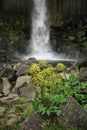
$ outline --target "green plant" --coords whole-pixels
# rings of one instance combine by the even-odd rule
[[[86,105],[85,103],[84,108],[87,112],[87,104]]]
[[[62,63],[58,63],[56,66],[57,69],[59,70],[63,70],[67,67]]]
[[[47,66],[47,62],[45,61],[39,61],[39,65],[42,69],[42,67],[46,67]]]
[[[71,35],[72,36],[68,36],[68,40],[70,41],[74,41],[75,40],[75,36]]]
[[[21,119],[24,119],[33,112],[33,108],[31,103],[28,107],[27,105],[27,107],[21,114]]]
[[[22,98],[21,97],[18,101],[18,104],[22,104],[26,103],[26,99]]]
[[[28,74],[34,75],[40,72],[41,71],[39,65],[35,64],[32,65],[32,66],[28,68]]]
[[[35,111],[43,115],[45,114],[49,116],[53,114],[54,115],[55,115],[59,116],[61,113],[61,112],[58,108],[60,104],[66,101],[65,97],[59,92],[59,93],[58,95],[59,88],[62,83],[62,78],[59,74],[55,74],[54,71],[54,69],[50,67],[49,68],[42,70],[43,71],[39,74],[42,74],[43,79],[41,81],[39,85],[39,86],[41,90],[40,92],[37,92],[36,98],[33,102],[33,106]],[[36,74],[35,77],[36,79]]]
[[[87,47],[87,41],[86,41],[82,43],[82,46]]]
[[[86,103],[87,99],[87,96],[86,95],[82,95],[81,92],[86,88],[87,84],[86,82],[81,83],[79,80],[78,76],[72,75],[71,75],[68,80],[67,78],[65,81],[63,80],[61,75],[59,74],[55,74],[53,70],[54,69],[49,69],[49,68],[42,70],[42,72],[40,72],[41,75],[42,73],[43,78],[40,82],[39,87],[40,87],[40,91],[37,92],[36,98],[33,102],[33,106],[35,111],[43,115],[45,114],[49,116],[54,115],[60,116],[61,112],[58,108],[59,107],[61,103],[66,102],[66,99],[68,95],[69,95],[73,96],[76,100],[82,104],[82,103]],[[39,76],[39,72],[38,75]],[[38,82],[38,79],[37,80]],[[37,85],[38,87],[38,84]]]
[[[65,124],[61,123],[63,122],[59,123],[61,122],[59,121],[55,118],[51,120],[46,120],[42,125],[42,130],[82,130],[79,128],[75,128],[69,125]]]
[[[66,102],[67,96],[70,95],[74,97],[78,102],[82,104],[86,104],[87,96],[82,94],[81,92],[86,88],[87,84],[87,82],[84,83],[83,81],[82,84],[79,80],[79,77],[75,75],[70,75],[68,79],[66,76],[65,80],[62,76],[62,75],[55,72],[53,67],[49,67],[41,70],[39,66],[37,64],[33,64],[28,70],[28,73],[32,75],[32,81],[31,79],[32,84],[36,91],[36,97],[32,103],[35,111],[41,114],[42,115],[49,115],[47,116],[55,115],[59,116],[61,113],[60,109],[59,108],[60,104],[63,104],[61,103]],[[57,64],[57,68],[65,68],[65,65],[61,64],[63,63],[58,63],[60,64]],[[66,75],[65,73],[64,71],[64,75]],[[37,89],[38,88],[40,89]]]

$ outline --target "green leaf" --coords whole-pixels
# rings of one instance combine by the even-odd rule
[[[70,41],[74,41],[75,40],[75,36],[71,35],[72,36],[68,36],[68,40]]]

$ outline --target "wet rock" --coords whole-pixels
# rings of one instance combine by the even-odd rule
[[[87,67],[81,67],[80,70],[79,76],[81,81],[87,81]]]
[[[3,80],[3,92],[6,96],[7,95],[10,93],[12,87],[10,83],[7,78],[2,78]]]
[[[70,96],[67,98],[67,102],[62,104],[60,107],[60,108],[62,112],[61,116],[59,117],[61,121],[65,123],[65,124],[72,125],[70,126],[81,128],[83,130],[87,130],[87,113],[84,109],[75,99]]]
[[[5,113],[5,108],[1,106],[0,107],[0,117],[3,117]]]
[[[34,100],[36,93],[35,95],[35,91],[33,87],[29,87],[25,82],[19,89],[20,97],[26,99],[27,101],[31,101]]]

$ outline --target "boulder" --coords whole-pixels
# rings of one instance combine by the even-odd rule
[[[44,120],[42,118],[39,114],[33,113],[33,114],[27,117],[23,123],[23,124],[19,130],[42,130],[42,124]]]
[[[26,99],[27,101],[31,101],[34,100],[36,93],[35,95],[35,91],[33,87],[30,87],[26,84],[28,83],[24,83],[19,89],[20,97]]]
[[[25,76],[22,76],[18,77],[15,85],[14,89],[18,89],[19,88],[25,83],[29,83],[31,79],[31,76],[27,76],[29,75]]]
[[[23,64],[21,65],[20,66],[20,67],[16,74],[17,74],[17,76],[27,75],[25,74],[27,74],[28,66],[28,65]]]
[[[87,67],[81,67],[80,69],[79,76],[81,81],[87,81]]]
[[[60,109],[62,112],[61,116],[59,118],[62,122],[62,123],[70,125],[74,127],[81,128],[81,130],[87,130],[87,113],[84,109],[73,97],[70,96],[67,98],[67,102],[62,104],[60,107]]]

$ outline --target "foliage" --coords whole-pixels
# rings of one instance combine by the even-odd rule
[[[56,68],[60,70],[61,68],[62,70],[66,68],[66,66],[62,63],[58,63],[56,66]]]
[[[39,71],[40,73],[40,69],[39,65],[35,64],[34,64],[28,69],[28,73],[32,75],[34,75],[38,73]]]
[[[45,61],[39,61],[39,65],[42,69],[42,67],[46,67],[47,66],[47,62]]]
[[[25,110],[21,113],[21,119],[25,119],[26,117],[32,113],[33,109],[32,104],[31,104],[27,106]]]
[[[71,35],[72,36],[68,36],[68,40],[70,41],[74,41],[75,40],[75,36]]]
[[[42,70],[41,71],[40,66],[38,70],[38,66],[34,66],[36,67],[34,69],[32,65],[30,69],[31,70],[27,70],[32,74],[33,74],[32,79],[32,85],[35,87],[36,91],[36,97],[32,104],[33,104],[34,110],[42,115],[49,115],[47,116],[55,115],[59,116],[61,113],[60,109],[59,108],[60,104],[67,101],[66,100],[67,96],[70,95],[74,97],[78,102],[82,104],[86,104],[87,102],[87,95],[82,94],[81,92],[86,88],[87,84],[87,82],[81,82],[79,81],[79,77],[75,75],[70,75],[70,77],[65,79],[60,75],[62,74],[55,73],[54,69],[53,67],[49,67]],[[39,89],[39,90],[37,89],[38,87]],[[66,76],[65,72],[64,73]]]
[[[86,105],[85,103],[84,108],[87,112],[87,104]]]
[[[86,41],[81,44],[85,47],[87,47],[87,41]]]
[[[22,104],[26,103],[26,100],[24,98],[20,98],[18,101],[18,104]]]
[[[56,121],[51,121],[50,123],[50,120],[46,120],[48,121],[44,122],[42,128],[43,126],[42,130],[80,130],[82,129],[72,127],[67,125],[61,125],[60,123],[60,125],[56,123],[54,122]],[[58,121],[57,120],[57,122],[58,122]]]

